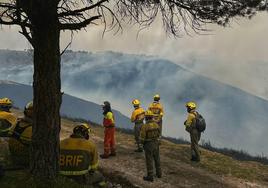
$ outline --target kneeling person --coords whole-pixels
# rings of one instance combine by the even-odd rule
[[[11,127],[9,134],[10,134],[10,137],[8,141],[9,148],[11,156],[12,162],[16,165],[22,166],[29,167],[30,159],[30,146],[32,139],[33,110],[33,102],[30,102],[25,106],[24,111],[24,117],[20,119],[19,118],[17,123]]]
[[[73,130],[73,134],[69,138],[65,139],[60,142],[60,174],[67,176],[82,184],[95,185],[101,187],[105,187],[106,185],[104,181],[104,177],[97,171],[98,163],[98,155],[96,146],[93,142],[89,140],[89,135],[90,129],[88,124],[83,124],[76,126]]]
[[[17,119],[13,113],[9,110],[12,108],[12,101],[8,98],[3,98],[1,99],[0,100],[0,137],[7,137],[11,136],[9,134],[10,128],[16,124],[17,120]]]

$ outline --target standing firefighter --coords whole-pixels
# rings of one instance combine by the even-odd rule
[[[110,103],[107,101],[105,101],[103,107],[103,114],[104,116],[103,121],[103,125],[105,129],[104,132],[104,153],[99,157],[103,158],[107,158],[110,156],[114,156],[116,155],[115,142],[115,122],[113,112],[112,112]]]
[[[140,101],[136,99],[132,101],[133,107],[134,105],[134,110],[131,117],[131,121],[135,123],[134,130],[135,139],[137,146],[137,150],[134,151],[136,152],[141,152],[143,151],[142,146],[140,140],[140,131],[143,124],[143,123],[145,116],[145,112],[143,108],[141,107],[140,106]]]
[[[9,135],[10,128],[13,126],[15,126],[17,119],[10,111],[10,110],[12,106],[12,101],[8,98],[4,98],[0,99],[0,137],[8,137]]]
[[[162,120],[164,113],[163,107],[161,103],[159,102],[160,100],[160,95],[158,94],[156,94],[153,99],[154,99],[153,103],[151,103],[148,109],[149,110],[153,112],[154,116],[153,120],[159,125],[160,131],[160,138],[162,135]]]
[[[99,187],[106,187],[103,177],[101,173],[97,171],[98,165],[98,155],[96,146],[93,142],[89,140],[89,135],[90,129],[88,124],[85,123],[78,125],[73,129],[73,133],[70,137],[65,139],[60,142],[60,159],[59,163],[60,167],[60,174],[71,178],[78,182],[78,183],[96,186]]]
[[[30,162],[29,157],[30,159],[30,146],[32,138],[33,110],[33,102],[30,102],[25,106],[24,111],[24,116],[23,118],[18,120],[18,123],[14,126],[11,127],[10,136],[9,141],[8,141],[11,158],[14,164],[28,167]]]
[[[155,166],[157,178],[161,178],[162,174],[160,165],[159,144],[160,131],[159,127],[157,123],[153,121],[154,114],[149,110],[145,112],[145,118],[146,122],[143,126],[142,124],[141,133],[141,142],[143,143],[143,147],[145,152],[146,163],[147,171],[147,176],[143,177],[144,180],[153,182],[154,178],[153,179],[154,169],[153,167]]]
[[[194,161],[199,162],[200,160],[200,153],[198,143],[200,140],[201,135],[201,131],[204,131],[205,128],[204,128],[200,130],[200,121],[198,118],[202,117],[203,122],[204,120],[203,117],[196,112],[196,108],[197,106],[195,102],[189,102],[187,103],[186,104],[187,112],[189,113],[188,116],[188,117],[184,124],[186,129],[186,131],[190,133],[191,145],[191,161]],[[204,122],[204,126],[205,126],[205,122]]]

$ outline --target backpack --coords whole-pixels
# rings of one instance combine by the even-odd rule
[[[195,118],[196,120],[196,125],[195,123],[196,129],[200,132],[204,132],[206,128],[206,124],[205,120],[202,115],[196,112]]]

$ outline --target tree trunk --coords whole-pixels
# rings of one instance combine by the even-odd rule
[[[60,69],[60,50],[59,43],[60,31],[58,27],[58,19],[52,19],[39,20],[33,23],[34,25],[32,32],[32,36],[34,45],[34,66],[33,89],[34,100],[33,98],[34,107],[33,134],[32,140],[31,171],[35,178],[47,179],[51,180],[55,179],[59,169],[58,161],[59,155],[59,143],[60,121],[61,90]]]

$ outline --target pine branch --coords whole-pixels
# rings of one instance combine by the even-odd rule
[[[89,10],[91,10],[99,6],[105,2],[107,2],[110,0],[100,0],[100,1],[90,6],[85,7],[80,9],[72,10],[65,10],[65,11],[58,14],[60,18],[61,17],[70,16],[75,16],[80,15]],[[62,8],[61,6],[60,8]]]
[[[86,19],[83,21],[76,23],[60,23],[60,29],[63,30],[79,30],[86,27],[90,24],[95,20],[97,20],[101,18],[103,16],[99,15],[96,15],[98,16],[93,16],[88,19]]]

